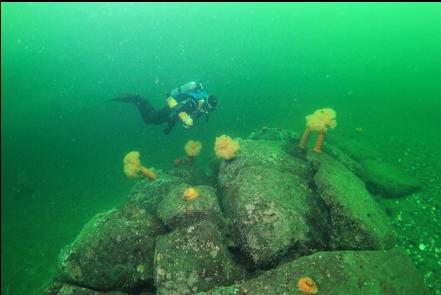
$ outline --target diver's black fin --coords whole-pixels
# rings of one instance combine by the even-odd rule
[[[111,101],[117,101],[131,103],[136,103],[140,101],[140,96],[136,94],[126,94],[128,95],[124,95],[114,98],[108,100]]]

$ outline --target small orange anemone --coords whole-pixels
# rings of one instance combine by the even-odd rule
[[[201,142],[199,141],[197,141],[189,140],[186,144],[184,148],[184,149],[186,153],[189,158],[192,158],[200,154],[200,153],[202,146]]]
[[[298,287],[300,291],[306,294],[317,294],[318,290],[315,282],[309,277],[303,277],[299,279],[298,283]]]
[[[191,201],[195,199],[199,196],[199,191],[192,187],[189,188],[187,188],[184,192],[184,197],[187,201]]]
[[[217,157],[225,160],[229,160],[234,158],[236,157],[236,153],[240,146],[238,141],[234,140],[230,137],[225,135],[220,135],[222,136],[217,137],[215,143],[214,151],[215,151]]]

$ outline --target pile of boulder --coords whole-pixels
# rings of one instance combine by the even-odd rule
[[[365,146],[326,144],[322,153],[308,153],[295,148],[299,138],[295,133],[285,130],[266,128],[252,134],[246,139],[238,139],[240,147],[236,158],[213,165],[212,175],[206,176],[199,169],[195,160],[166,173],[161,171],[155,181],[142,180],[135,185],[126,203],[105,213],[98,214],[87,223],[76,239],[62,250],[59,259],[59,273],[43,294],[155,294],[164,295],[197,294],[305,294],[298,286],[299,279],[310,276],[316,285],[319,294],[428,294],[424,281],[405,252],[395,246],[395,236],[387,216],[375,200],[375,196],[395,198],[408,195],[420,189],[418,181],[383,162],[375,152],[370,152]],[[182,196],[189,187],[199,192],[195,199],[188,200]]]

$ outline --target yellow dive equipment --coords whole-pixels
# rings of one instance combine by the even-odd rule
[[[192,126],[193,124],[193,120],[190,115],[185,112],[180,112],[178,115],[178,116],[184,124],[184,125],[188,126]],[[171,96],[167,99],[167,103],[170,109],[171,109],[175,108],[178,104],[176,100],[172,97]]]
[[[181,120],[184,124],[188,126],[192,126],[193,124],[193,120],[190,115],[189,115],[185,112],[180,112],[178,115]]]
[[[170,96],[167,100],[167,103],[170,108],[174,108],[178,103],[177,102],[174,98]]]

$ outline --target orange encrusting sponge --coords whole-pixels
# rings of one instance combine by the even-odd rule
[[[306,294],[317,294],[318,290],[315,282],[309,277],[303,277],[299,279],[298,284],[297,284],[300,291]]]
[[[191,201],[195,199],[199,196],[199,192],[195,188],[191,187],[185,190],[183,194],[185,199],[188,201]]]

